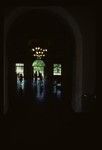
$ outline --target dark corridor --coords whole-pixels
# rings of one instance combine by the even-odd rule
[[[16,19],[9,31],[8,36],[7,44],[8,66],[8,89],[9,96],[10,106],[15,108],[14,103],[23,103],[29,103],[29,102],[33,104],[38,102],[39,100],[39,103],[47,104],[48,102],[48,105],[56,103],[57,106],[58,104],[57,103],[63,103],[63,104],[68,106],[68,109],[72,110],[71,106],[72,90],[73,68],[73,62],[75,50],[75,44],[74,40],[73,33],[71,30],[71,28],[66,25],[63,20],[61,20],[59,16],[55,15],[49,11],[47,11],[38,9],[36,10],[31,10],[25,13]],[[39,86],[40,82],[34,85],[32,77],[33,72],[32,67],[32,62],[37,59],[37,58],[33,56],[32,48],[37,47],[42,47],[47,48],[48,51],[46,56],[44,58],[40,58],[46,63],[45,70],[45,75],[46,79],[44,81],[43,86]],[[20,96],[14,96],[18,94],[17,91],[16,83],[15,64],[17,63],[24,63],[24,82],[25,88],[22,90],[20,85]],[[62,73],[60,78],[60,82],[56,84],[56,80],[59,80],[59,79],[58,75],[54,75],[53,72],[53,65],[55,64],[61,64],[62,68]],[[43,95],[42,102],[41,102],[39,98],[38,98],[41,91],[41,87],[42,89],[42,97]],[[33,22],[32,20],[33,17]],[[42,24],[40,23],[43,22]]]
[[[10,18],[8,17],[8,22],[6,26],[7,30],[5,41],[5,51],[4,55],[5,61],[4,71],[5,81],[4,79],[5,87],[5,98],[2,105],[3,109],[2,109],[5,114],[1,119],[2,120],[1,128],[0,133],[2,136],[2,141],[12,144],[45,144],[51,141],[57,143],[63,142],[67,143],[69,138],[72,140],[76,138],[76,135],[79,135],[79,130],[81,130],[80,138],[84,135],[88,135],[88,136],[92,134],[91,121],[94,122],[94,118],[89,119],[84,116],[76,115],[76,112],[95,112],[95,104],[96,96],[94,92],[95,86],[95,73],[94,61],[95,57],[94,48],[94,31],[90,26],[95,24],[90,18],[92,17],[90,11],[92,10],[78,6],[67,6],[70,8],[65,7],[66,11],[69,9],[68,17],[64,10],[61,16],[61,11],[63,8],[57,10],[56,7],[48,8],[50,7],[36,7],[22,7],[17,10],[17,12],[15,7],[11,11],[11,15],[14,9],[15,13]],[[39,60],[44,62],[44,66],[39,64],[35,65],[33,63]],[[83,126],[90,128],[90,132],[87,134],[83,128]],[[86,98],[88,91],[93,97]],[[10,10],[9,9],[4,13],[8,16],[10,15],[6,13]],[[90,40],[92,39],[91,43],[86,40]],[[70,13],[72,14],[72,21]],[[92,51],[93,55],[90,55]]]

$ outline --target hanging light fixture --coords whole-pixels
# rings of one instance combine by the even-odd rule
[[[32,48],[33,53],[34,52],[33,56],[36,57],[38,58],[36,59],[42,59],[40,58],[47,56],[45,54],[47,51],[47,49],[45,49],[38,47],[34,47],[36,48]]]
[[[32,47],[32,51],[35,51],[34,47],[33,49]]]

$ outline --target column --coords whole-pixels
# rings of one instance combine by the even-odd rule
[[[48,88],[47,89],[49,97],[51,97],[52,92],[52,88],[53,74],[53,65],[51,61],[49,61],[46,67],[47,81],[47,86]]]
[[[25,94],[29,97],[31,95],[32,91],[32,63],[30,62],[25,62],[24,65],[24,73],[25,85],[24,89],[25,87]]]

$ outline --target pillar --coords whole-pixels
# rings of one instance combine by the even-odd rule
[[[24,73],[25,85],[24,89],[25,89],[26,96],[30,97],[29,96],[31,95],[32,91],[32,62],[30,61],[28,61],[24,63]]]
[[[50,97],[51,97],[52,88],[53,76],[53,63],[51,61],[47,61],[49,62],[46,64],[46,68],[47,80],[47,84],[48,82],[47,86],[48,86],[47,90]]]

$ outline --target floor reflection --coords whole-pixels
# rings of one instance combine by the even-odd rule
[[[57,81],[54,81],[53,86],[53,92],[54,96],[58,97],[56,98],[61,98],[61,93],[62,95],[61,88],[61,83],[57,83]]]
[[[42,102],[44,101],[45,93],[45,81],[44,80],[40,81],[42,80],[36,80],[38,81],[33,80],[33,89],[35,93],[37,101]]]
[[[24,87],[25,83],[24,77],[21,82],[17,77],[17,93],[18,95],[22,95],[24,91]]]
[[[45,102],[46,100],[47,97],[48,99],[48,95],[49,91],[48,93],[49,86],[47,81],[46,80],[42,80],[42,82],[39,78],[36,82],[33,78],[31,87],[32,89],[27,88],[27,80],[26,82],[23,78],[22,83],[18,78],[17,81],[17,94],[20,95],[24,95],[24,92],[25,88],[28,89],[29,96],[31,96],[30,94],[30,90],[34,91],[32,93],[32,97],[35,101],[39,103],[40,102]],[[57,99],[61,99],[62,93],[61,87],[61,83],[57,83],[57,81],[54,81],[52,85],[53,90],[50,91],[50,92],[52,96],[50,97],[53,97]],[[26,92],[25,93],[26,95]]]

